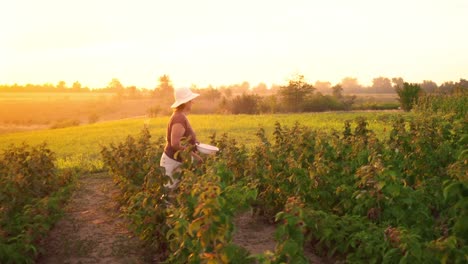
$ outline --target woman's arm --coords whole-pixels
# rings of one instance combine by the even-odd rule
[[[182,151],[185,149],[181,144],[181,140],[185,132],[185,129],[182,124],[178,123],[172,125],[171,134],[171,147],[177,151]]]
[[[172,128],[171,137],[171,146],[177,151],[181,151],[185,150],[185,147],[181,145],[181,140],[185,132],[185,129],[182,124],[176,123],[177,124],[173,124]],[[191,154],[197,161],[202,162],[203,162],[203,158],[199,155],[196,153],[192,151]]]

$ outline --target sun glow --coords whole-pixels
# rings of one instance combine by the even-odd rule
[[[376,77],[401,77],[409,81],[432,80],[436,82],[455,81],[468,76],[468,35],[464,34],[468,25],[465,15],[468,11],[468,3],[462,0],[396,1],[373,1],[369,0],[349,1],[340,0],[324,1],[216,1],[212,0],[192,1],[98,1],[20,0],[2,2],[0,57],[0,83],[53,83],[63,80],[70,84],[76,81],[93,88],[105,87],[112,78],[118,78],[123,84],[146,88],[154,87],[158,77],[164,74],[169,75],[176,85],[227,85],[247,81],[254,85],[263,82],[269,84],[282,84],[294,73],[301,73],[311,82],[318,80],[335,83],[351,75],[367,86]]]

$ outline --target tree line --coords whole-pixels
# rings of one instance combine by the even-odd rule
[[[407,83],[400,77],[391,79],[384,77],[374,78],[373,83],[370,87],[364,87],[360,85],[356,78],[345,77],[340,83],[333,86],[328,82],[322,82],[318,81],[314,84],[308,83],[303,75],[295,75],[284,85],[273,85],[269,88],[264,82],[252,87],[248,82],[226,86],[199,88],[195,86],[190,88],[201,94],[203,98],[213,104],[218,104],[215,111],[219,113],[246,114],[271,113],[287,113],[350,110],[355,106],[356,98],[355,94],[363,93],[380,94],[398,94],[400,106],[393,104],[390,109],[399,108],[409,111],[417,98],[423,94],[452,94],[460,90],[466,91],[468,87],[468,81],[462,78],[457,82],[450,81],[439,85],[432,81],[424,81],[420,83]],[[150,89],[133,86],[125,86],[116,78],[112,79],[105,88],[95,89],[84,87],[77,81],[69,88],[63,80],[56,85],[49,84],[39,85],[28,84],[24,85],[0,85],[0,92],[73,92],[114,93],[120,97],[135,99],[146,97],[155,98],[158,104],[153,111],[157,113],[171,105],[174,88],[171,80],[168,74],[158,77],[158,83],[154,88]]]
[[[79,81],[75,81],[73,84],[69,85],[64,81],[60,81],[56,84],[47,83],[43,84],[26,84],[22,85],[16,84],[10,85],[4,84],[0,84],[0,92],[90,92],[125,93],[148,92],[155,91],[160,87],[161,79],[169,79],[169,75],[162,75],[152,88],[137,87],[133,85],[126,86],[121,83],[119,79],[114,78],[108,83],[106,87],[91,88],[87,86],[83,86]],[[395,93],[395,86],[402,86],[405,81],[400,77],[391,78],[383,77],[373,78],[371,86],[365,86],[359,83],[358,78],[346,77],[335,85],[327,81],[317,81],[312,85],[316,91],[325,94],[332,94],[339,86],[344,94],[373,93]],[[275,93],[280,89],[281,85],[273,84],[269,87],[264,83],[253,86],[248,82],[245,81],[239,84],[223,85],[215,87],[211,85],[198,89],[216,89],[222,91],[230,90],[232,94],[252,93],[262,95]],[[461,79],[457,82],[451,81],[445,82],[439,85],[433,81],[429,80],[425,80],[419,84],[422,90],[429,93],[450,93],[457,87],[468,87],[468,80]],[[296,75],[293,79],[298,77]]]

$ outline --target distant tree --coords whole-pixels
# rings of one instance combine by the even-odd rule
[[[364,91],[363,87],[360,85],[357,79],[358,78],[346,77],[344,78],[343,78],[340,84],[343,89],[344,93],[359,93]]]
[[[419,84],[412,84],[405,82],[404,82],[402,87],[398,87],[397,86],[396,91],[399,97],[399,99],[401,106],[404,111],[410,111],[417,100],[422,91],[422,90]]]
[[[59,92],[62,92],[66,90],[67,88],[66,82],[64,81],[59,81],[59,82],[56,87]]]
[[[356,97],[355,95],[350,95],[344,96],[343,93],[343,88],[338,84],[332,87],[333,93],[332,93],[334,101],[332,100],[327,100],[329,110],[350,110],[355,101]],[[327,99],[326,97],[323,98]]]
[[[246,81],[244,81],[241,85],[241,87],[240,85],[242,91],[249,91],[251,87],[250,88],[250,83]]]
[[[466,94],[468,91],[468,80],[464,79],[460,79],[460,81],[455,84],[455,88],[453,92],[454,93],[462,94]]]
[[[218,106],[218,110],[216,110],[220,113],[224,114],[229,113],[230,109],[229,111],[229,104],[228,99],[224,96],[222,96],[222,98]]]
[[[314,87],[317,91],[326,94],[330,94],[328,93],[332,92],[332,88],[331,83],[326,81],[327,82],[317,81],[316,81],[314,85]]]
[[[279,93],[282,100],[284,106],[287,111],[294,112],[300,112],[304,111],[304,105],[308,98],[308,97],[312,95],[314,91],[314,87],[306,82],[303,75],[296,75],[293,79],[289,80],[289,84],[286,86],[281,86]]]
[[[396,89],[399,87],[402,88],[404,83],[404,82],[403,78],[399,77],[394,77],[396,78],[392,78],[393,88]]]
[[[462,93],[468,90],[468,81],[464,79],[460,79],[460,81],[458,82],[448,81],[450,82],[444,82],[439,88],[438,86],[437,92],[443,94],[452,94],[462,92]]]
[[[273,94],[274,95],[269,95],[262,98],[259,103],[259,109],[260,113],[272,113],[270,114],[276,113],[280,110],[279,107],[279,105],[277,95]]]
[[[270,88],[270,93],[275,94],[279,94],[281,89],[281,86],[280,85],[272,84]]]
[[[80,82],[77,81],[73,83],[72,87],[72,91],[75,92],[80,92],[82,88],[82,87],[80,83]]]
[[[217,90],[221,91],[224,96],[228,99],[229,99],[233,96],[233,92],[232,89],[231,89],[227,87],[221,87]]]
[[[46,83],[42,85],[44,91],[49,92],[53,92],[54,90],[55,89],[53,84],[49,83]]]
[[[126,88],[126,93],[127,93],[129,98],[137,98],[139,94],[138,93],[137,87],[135,86],[130,86]]]
[[[344,111],[345,110],[351,110],[352,107],[355,102],[357,97],[354,95],[350,95],[352,96],[344,96],[341,100],[342,106]]]
[[[332,94],[335,98],[340,99],[343,97],[343,87],[342,89],[341,85],[338,84],[332,87]]]
[[[450,82],[445,82],[440,85],[440,86],[437,90],[438,93],[445,94],[451,94],[455,88],[456,86],[456,84],[452,81],[448,81]]]
[[[169,76],[168,75],[164,75],[160,77],[159,78],[159,83],[157,87],[155,89],[154,93],[156,97],[164,101],[170,101],[173,97],[174,89],[172,85],[172,83]]]
[[[247,82],[245,81],[241,84],[237,84],[229,86],[228,88],[232,90],[233,94],[237,94],[238,95],[248,93],[250,92],[250,84]]]
[[[124,87],[121,82],[117,78],[113,78],[109,83],[108,85],[107,83],[107,88],[108,88],[116,92],[120,90],[123,90],[124,88]]]
[[[395,90],[393,88],[390,79],[385,77],[377,77],[379,78],[374,78],[372,82],[371,90],[376,93],[394,93]]]
[[[124,89],[124,87],[120,81],[117,78],[113,78],[109,83],[107,86],[107,88],[111,91],[118,93],[122,93]]]
[[[248,94],[244,93],[244,94],[236,96],[232,101],[231,106],[231,112],[234,114],[254,114],[258,113],[258,109],[260,97],[256,95]]]
[[[209,88],[202,89],[200,90],[200,94],[202,94],[204,98],[205,98],[211,101],[216,100],[221,98],[221,96],[222,96],[220,91],[216,89],[211,86],[207,87]]]
[[[464,89],[468,89],[468,80],[461,78],[459,82],[457,84],[458,86]]]
[[[422,90],[428,93],[432,93],[436,92],[436,91],[438,87],[436,83],[430,80],[424,80],[422,84],[420,85]]]
[[[259,83],[258,85],[252,88],[252,92],[255,94],[260,94],[258,95],[267,94],[269,91],[267,85],[264,83]]]

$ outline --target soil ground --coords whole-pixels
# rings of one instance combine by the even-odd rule
[[[64,217],[54,226],[49,235],[44,241],[44,254],[38,259],[37,264],[72,264],[79,263],[83,264],[90,263],[152,263],[152,257],[139,239],[133,235],[127,228],[127,222],[119,216],[118,205],[113,196],[118,194],[119,190],[110,177],[105,173],[83,176],[79,181],[79,185],[66,207]]]
[[[131,264],[136,263],[158,263],[158,256],[147,247],[127,229],[128,222],[119,215],[119,209],[115,197],[119,194],[119,190],[110,177],[105,173],[98,173],[84,176],[79,179],[78,187],[75,191],[65,209],[65,215],[54,227],[47,238],[43,242],[44,253],[37,260],[36,264],[56,264],[119,263]],[[268,250],[273,252],[276,244],[274,237],[275,226],[253,216],[249,213],[245,213],[238,216],[235,220],[235,231],[233,242],[247,249],[253,254],[259,254]],[[307,253],[311,263],[327,263],[308,251]]]

